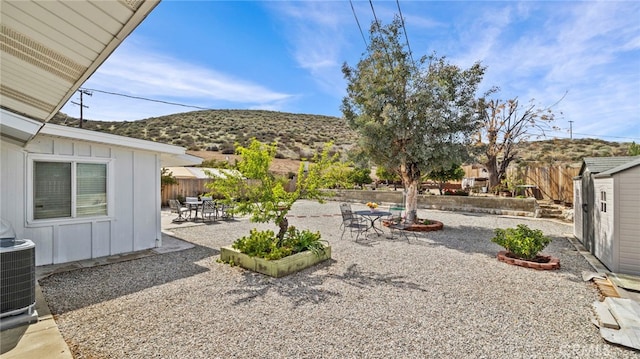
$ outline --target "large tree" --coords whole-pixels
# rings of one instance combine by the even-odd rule
[[[453,163],[462,163],[467,151],[467,145],[478,127],[475,92],[484,74],[484,67],[477,63],[465,70],[449,63],[443,57],[425,56],[415,63],[401,35],[402,21],[397,17],[390,25],[383,26],[378,22],[373,23],[370,30],[370,42],[366,53],[355,68],[343,64],[343,73],[348,83],[347,94],[343,100],[341,109],[350,127],[359,133],[359,144],[375,164],[396,171],[402,180],[406,193],[407,221],[415,220],[418,190],[422,174],[438,168],[448,167]]]
[[[478,112],[481,118],[482,125],[475,151],[480,153],[480,162],[486,167],[489,177],[489,187],[494,188],[500,184],[505,178],[507,168],[511,162],[518,158],[518,143],[534,136],[531,130],[535,129],[536,135],[544,134],[545,129],[548,129],[555,116],[550,107],[542,108],[536,105],[532,100],[526,105],[521,105],[517,98],[504,101],[497,99],[484,99],[478,102]]]

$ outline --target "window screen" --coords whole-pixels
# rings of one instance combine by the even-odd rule
[[[55,162],[34,162],[34,219],[58,218],[63,217],[71,217],[71,189],[72,185],[71,176],[71,163]]]
[[[76,216],[82,216],[107,215],[106,189],[107,181],[106,176],[107,172],[105,164],[96,164],[78,163],[76,169]]]
[[[52,162],[40,161],[33,161],[33,219],[66,218],[107,215],[107,164],[102,163]]]

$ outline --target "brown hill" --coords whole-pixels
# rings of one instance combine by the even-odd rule
[[[264,143],[278,142],[278,158],[298,159],[310,157],[327,142],[333,141],[335,151],[343,153],[353,146],[356,140],[356,134],[347,127],[344,120],[336,117],[255,110],[208,110],[182,113],[128,122],[85,121],[82,128],[125,136],[181,146],[194,151],[204,150],[232,154],[235,142],[246,146],[253,137]],[[78,126],[78,120],[60,113],[50,122],[74,126]]]
[[[236,142],[245,145],[254,137],[262,142],[269,143],[277,140],[278,146],[277,158],[297,160],[310,157],[327,142],[333,141],[336,151],[344,154],[356,144],[357,134],[348,128],[344,120],[336,117],[255,110],[207,110],[182,113],[134,121],[116,122],[86,121],[82,128],[187,147],[190,151],[208,151],[212,153],[198,152],[201,157],[223,159],[232,154]],[[593,139],[552,139],[541,141],[522,142],[517,150],[521,157],[520,163],[537,162],[551,164],[580,162],[583,157],[621,156],[627,154],[629,144]],[[78,126],[78,119],[60,113],[50,121],[53,123]],[[297,165],[290,164],[282,167],[284,172],[297,171]]]

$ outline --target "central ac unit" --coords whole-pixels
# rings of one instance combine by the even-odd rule
[[[24,239],[16,239],[14,229],[5,221],[0,219],[0,331],[21,325],[37,322],[37,312],[35,308],[36,301],[35,294],[35,245],[32,241]]]

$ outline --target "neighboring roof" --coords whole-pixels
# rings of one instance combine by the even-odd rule
[[[113,146],[118,146],[159,153],[161,154],[161,162],[162,166],[195,165],[202,163],[202,159],[198,157],[186,154],[186,150],[182,147],[155,142],[137,139],[105,133],[47,123],[43,126],[38,135],[46,135],[63,138],[93,142]]]
[[[228,173],[240,174],[237,170],[223,169],[214,168],[192,167],[164,167],[170,171],[173,177],[178,178],[182,178],[186,179],[190,178],[195,179],[206,179],[210,178],[205,172],[209,172],[215,177],[224,177]]]
[[[620,156],[618,157],[585,157],[579,173],[581,176],[587,168],[592,174],[594,174],[610,170],[611,169],[617,167],[634,160],[639,157],[633,156]]]
[[[55,115],[73,94],[158,4],[160,0],[135,0],[101,1],[78,0],[74,1],[2,1],[0,12],[0,107],[35,120],[46,122]]]
[[[610,176],[634,167],[640,166],[640,156],[638,156],[633,160],[625,163],[621,165],[600,173],[594,176],[595,177],[599,178],[604,177],[610,177]]]

